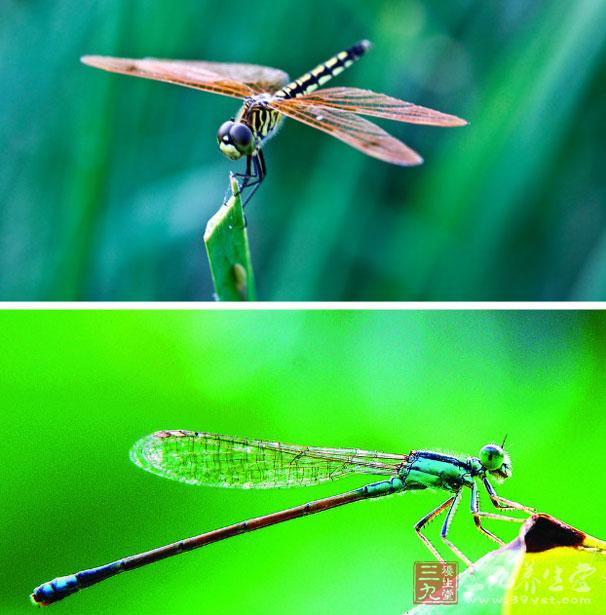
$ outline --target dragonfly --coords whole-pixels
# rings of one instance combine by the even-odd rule
[[[419,154],[375,124],[359,116],[364,115],[411,123],[446,127],[461,126],[468,123],[463,119],[369,90],[347,87],[317,90],[360,59],[372,46],[368,40],[362,40],[335,55],[292,82],[283,70],[258,65],[197,61],[164,60],[151,58],[143,59],[132,59],[104,56],[84,56],[80,59],[85,64],[108,71],[176,84],[243,100],[242,106],[236,115],[218,127],[217,140],[220,151],[231,160],[246,159],[246,171],[235,175],[241,180],[241,190],[250,189],[247,203],[268,173],[262,149],[265,142],[276,134],[285,116],[325,132],[370,156],[401,166],[419,165],[424,161]]]
[[[362,500],[372,499],[410,491],[432,489],[447,492],[449,498],[416,522],[415,531],[437,560],[444,561],[436,548],[422,531],[425,525],[440,515],[446,515],[440,533],[443,543],[470,567],[472,562],[447,537],[452,519],[466,489],[470,492],[470,510],[477,530],[502,546],[503,541],[483,526],[482,519],[486,518],[522,522],[519,518],[479,510],[479,485],[483,485],[494,507],[503,510],[516,510],[533,513],[534,509],[498,496],[488,478],[501,482],[511,476],[511,461],[502,446],[490,443],[482,447],[477,457],[446,454],[427,450],[414,450],[407,454],[393,454],[357,449],[306,447],[278,442],[233,437],[209,433],[178,430],[156,432],[139,440],[130,450],[130,459],[142,469],[162,477],[192,485],[249,489],[258,489],[315,485],[357,474],[378,476],[380,480],[346,492],[214,530],[100,566],[57,578],[38,586],[30,596],[33,603],[44,606],[58,601],[80,590],[127,571],[225,539]]]

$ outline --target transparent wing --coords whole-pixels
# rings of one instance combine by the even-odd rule
[[[137,465],[145,470],[163,477],[191,484],[224,487],[255,488],[268,488],[310,485],[332,480],[353,474],[395,475],[399,467],[408,460],[408,456],[352,449],[340,449],[299,446],[259,440],[251,440],[215,434],[176,430],[156,432],[139,440],[130,451],[130,458]]]
[[[181,61],[152,59],[130,59],[105,56],[85,56],[80,59],[85,64],[108,71],[176,84],[196,89],[238,98],[243,98],[264,92],[273,92],[288,83],[288,75],[281,70],[250,64],[237,64],[195,61]]]
[[[299,97],[295,100],[301,104],[319,105],[349,111],[354,113],[390,119],[410,123],[447,127],[462,126],[468,123],[463,119],[382,94],[368,90],[346,87],[338,87],[315,91],[310,94]]]
[[[270,102],[270,106],[287,116],[325,132],[339,139],[370,156],[398,165],[409,166],[421,164],[424,160],[416,152],[378,126],[348,111],[338,108],[312,104],[308,102],[302,103],[300,98],[293,99],[275,99]]]

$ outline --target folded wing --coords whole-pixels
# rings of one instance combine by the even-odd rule
[[[141,439],[131,449],[130,458],[137,465],[145,470],[163,477],[191,484],[224,487],[255,488],[268,488],[310,485],[333,480],[352,474],[393,475],[397,473],[397,469],[407,459],[407,455],[397,455],[354,449],[338,449],[314,447],[301,447],[278,442],[254,440],[200,432],[174,430],[157,432]]]

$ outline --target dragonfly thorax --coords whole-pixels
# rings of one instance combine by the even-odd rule
[[[233,160],[237,160],[243,156],[248,156],[253,154],[256,148],[256,139],[250,127],[243,122],[230,120],[222,124],[219,129],[217,135],[217,141],[220,149],[224,155]]]

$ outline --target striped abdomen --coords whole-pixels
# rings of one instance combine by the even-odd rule
[[[371,42],[364,40],[355,44],[347,50],[342,51],[293,82],[292,82],[277,92],[272,96],[282,98],[294,98],[310,93],[314,91],[342,72],[365,54],[367,50],[371,48]]]

